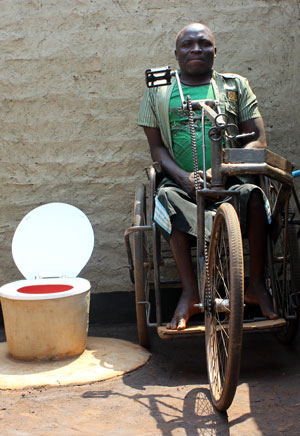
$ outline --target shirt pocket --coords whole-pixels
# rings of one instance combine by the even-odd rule
[[[231,118],[232,121],[238,119],[238,91],[235,86],[228,86],[224,88],[225,94],[225,109],[228,114]]]
[[[225,109],[233,119],[237,119],[238,117],[238,106],[237,102],[231,101],[233,100],[226,99],[225,102]]]

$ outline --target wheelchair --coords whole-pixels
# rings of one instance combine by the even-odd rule
[[[125,231],[125,242],[129,265],[130,276],[135,288],[137,325],[140,346],[149,347],[149,327],[155,327],[159,336],[163,339],[179,336],[205,335],[206,361],[212,402],[218,410],[225,411],[232,404],[239,378],[243,333],[252,331],[265,330],[274,331],[281,342],[287,344],[294,340],[298,331],[300,315],[300,258],[298,242],[300,205],[294,185],[294,177],[299,175],[298,171],[293,171],[293,166],[289,161],[267,149],[222,148],[222,140],[224,136],[238,139],[246,135],[238,135],[237,127],[229,123],[225,114],[221,113],[218,102],[209,100],[191,100],[182,96],[182,106],[189,112],[191,136],[195,168],[197,167],[192,115],[193,110],[202,109],[202,117],[206,116],[213,124],[209,132],[212,158],[212,180],[209,187],[205,179],[203,188],[195,181],[197,212],[197,244],[193,258],[196,264],[201,315],[196,323],[187,326],[185,330],[168,330],[163,315],[163,296],[168,288],[180,287],[180,281],[173,278],[170,250],[162,240],[158,226],[154,220],[155,200],[159,178],[161,173],[159,164],[155,163],[147,170],[148,185],[140,184],[135,191],[133,225]],[[244,287],[248,280],[247,263],[247,247],[241,236],[239,217],[239,200],[237,192],[224,189],[223,178],[250,174],[256,177],[269,200],[272,224],[267,236],[267,264],[265,268],[266,286],[272,297],[274,308],[280,318],[270,320],[257,313],[244,315]],[[208,196],[234,198],[233,204],[223,201],[215,214],[209,247],[204,237],[205,219],[205,203]],[[163,86],[170,84],[170,77],[174,75],[180,87],[178,72],[165,68],[145,71],[147,86]],[[169,269],[171,274],[165,276],[163,271]],[[205,143],[202,150],[205,158]]]

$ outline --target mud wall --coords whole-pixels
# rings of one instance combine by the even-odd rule
[[[0,2],[0,48],[0,194],[1,202],[0,225],[0,285],[22,277],[13,263],[10,246],[13,234],[18,223],[26,213],[40,204],[57,201],[70,203],[82,209],[91,220],[95,233],[95,249],[90,262],[80,275],[91,280],[94,292],[131,290],[123,239],[124,229],[130,225],[135,185],[144,180],[143,168],[151,162],[143,132],[136,125],[139,101],[144,89],[144,68],[165,65],[176,66],[173,53],[175,35],[182,27],[192,21],[203,21],[214,31],[218,50],[215,67],[220,71],[235,72],[247,76],[260,101],[260,108],[265,121],[269,146],[275,151],[282,153],[300,167],[298,102],[300,98],[299,83],[299,0],[231,0],[227,1],[189,0],[178,1],[114,0],[6,0]]]

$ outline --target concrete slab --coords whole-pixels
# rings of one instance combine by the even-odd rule
[[[88,337],[86,350],[80,356],[58,361],[28,362],[18,361],[11,358],[8,353],[7,342],[0,343],[0,389],[22,389],[31,387],[52,386],[80,385],[112,378],[134,370],[143,365],[150,358],[150,353],[138,345],[132,343],[124,340],[113,338],[108,338]]]

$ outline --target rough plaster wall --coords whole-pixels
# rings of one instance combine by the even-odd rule
[[[94,292],[130,290],[123,239],[124,229],[130,225],[135,185],[144,180],[143,168],[151,161],[142,131],[135,125],[140,98],[144,90],[144,68],[169,64],[175,68],[173,52],[174,40],[177,31],[191,21],[202,21],[208,24],[215,33],[218,50],[216,69],[220,71],[235,72],[248,77],[259,99],[270,147],[293,161],[300,167],[298,102],[300,97],[299,86],[299,0],[271,1],[235,0],[227,1],[187,0],[183,1],[109,0],[1,0],[0,5],[0,124],[0,168],[1,186],[0,240],[1,244],[0,284],[21,278],[12,260],[10,248],[13,233],[18,223],[26,213],[40,204],[55,201],[71,203],[84,211],[92,222],[95,233],[95,249],[89,264],[80,275],[91,280]]]

